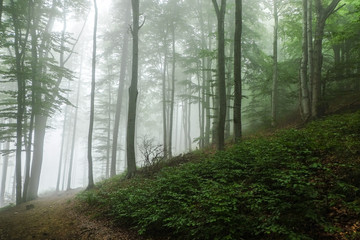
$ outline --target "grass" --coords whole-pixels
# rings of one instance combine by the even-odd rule
[[[99,183],[94,190],[84,192],[78,196],[81,202],[86,203],[89,211],[95,210],[97,216],[111,219],[115,224],[134,228],[141,234],[160,237],[165,236],[174,239],[353,239],[359,239],[360,199],[359,195],[360,181],[360,112],[350,114],[336,115],[308,124],[303,130],[288,129],[267,137],[252,138],[230,147],[226,151],[210,154],[198,152],[194,155],[188,154],[162,165],[151,173],[143,169],[138,176],[126,181],[120,176]]]

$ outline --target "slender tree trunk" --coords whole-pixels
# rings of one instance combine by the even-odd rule
[[[62,137],[60,149],[60,154],[58,170],[57,183],[56,187],[56,191],[57,193],[60,189],[61,170],[62,169],[63,161],[63,156],[65,140],[66,131],[67,115],[68,109],[68,105],[66,105],[65,108],[64,119],[63,126]]]
[[[74,123],[72,135],[71,145],[70,162],[69,172],[68,179],[67,190],[70,190],[71,188],[72,169],[73,168],[74,154],[76,137],[77,123],[78,115],[79,103],[81,84],[81,69],[80,71],[80,75],[77,88],[76,106],[75,110]]]
[[[309,60],[308,53],[308,31],[308,24],[307,20],[308,20],[307,14],[308,8],[307,6],[308,0],[303,0],[303,26],[302,47],[302,59],[301,63],[300,84],[300,94],[301,100],[300,98],[301,113],[303,120],[303,121],[307,121],[309,119],[310,115],[310,101],[308,89],[308,71],[307,73],[308,65],[308,58]]]
[[[168,151],[167,142],[168,142],[167,137],[167,129],[168,131],[167,124],[167,120],[166,116],[167,116],[166,112],[167,106],[166,102],[167,102],[166,96],[167,88],[166,90],[167,72],[167,32],[164,37],[164,55],[163,70],[162,89],[162,108],[163,128],[163,149],[164,155],[167,159],[168,155]]]
[[[242,137],[242,120],[241,116],[242,100],[242,89],[241,66],[241,56],[242,54],[241,49],[242,43],[241,45],[242,31],[242,0],[236,0],[235,24],[234,48],[234,89],[235,87],[234,94],[234,138],[235,142],[239,142]]]
[[[125,81],[127,67],[128,59],[128,52],[129,38],[128,27],[130,23],[131,15],[131,10],[130,5],[128,0],[125,1],[127,2],[126,9],[126,14],[125,19],[123,37],[124,35],[122,50],[121,62],[119,82],[117,96],[116,111],[114,125],[113,134],[112,151],[111,158],[110,177],[116,175],[116,171],[117,153],[118,146],[119,128],[121,112]]]
[[[136,111],[138,91],[137,89],[138,79],[138,43],[139,39],[138,35],[139,31],[139,0],[132,0],[133,20],[132,32],[133,38],[132,76],[131,84],[129,90],[129,105],[128,112],[127,135],[127,161],[128,177],[135,175],[136,169],[135,142],[135,137],[136,115]]]
[[[202,87],[200,74],[199,69],[200,69],[200,65],[198,63],[197,68],[197,83],[199,87],[198,94],[198,112],[199,128],[200,132],[199,139],[199,147],[200,149],[203,148],[204,133],[203,122],[202,107],[203,109],[202,102],[203,104],[202,95]]]
[[[226,63],[227,70],[226,75],[226,101],[227,109],[226,114],[225,133],[225,139],[227,139],[230,137],[231,133],[231,123],[232,125],[231,116],[231,101],[232,89],[233,81],[232,83],[232,78],[233,68],[232,70],[233,65],[230,59],[228,59]],[[233,56],[234,54],[234,42],[232,43],[230,43],[229,50],[229,56]],[[234,36],[234,33],[230,33],[229,36],[230,39],[230,36]]]
[[[271,124],[274,128],[275,127],[277,122],[277,108],[278,102],[277,104],[278,92],[278,11],[277,0],[273,0],[274,8],[273,16],[274,18],[274,25],[273,46],[273,75],[272,96],[272,117]]]
[[[15,60],[15,64],[17,84],[18,89],[17,90],[17,112],[16,117],[17,121],[16,123],[17,127],[16,134],[16,160],[15,164],[16,188],[16,204],[20,204],[22,200],[22,191],[21,160],[22,148],[23,142],[22,142],[24,110],[25,106],[25,80],[23,79],[23,75],[22,60],[25,46],[21,46],[21,33],[18,27],[18,20],[15,11],[15,5],[13,0],[11,0],[12,16],[12,20],[14,27],[14,38]]]
[[[191,101],[189,98],[188,102],[188,106],[187,121],[187,133],[186,135],[188,139],[187,142],[188,140],[188,147],[189,151],[192,151],[192,147],[191,134]],[[190,86],[188,89],[190,90]]]
[[[206,119],[205,138],[205,145],[208,146],[210,145],[211,125],[211,118],[212,120],[211,113],[211,97],[211,93],[212,73],[211,71],[212,67],[212,61],[210,57],[208,57],[207,60],[206,67],[207,71],[206,82],[206,100],[205,98],[206,104]],[[209,40],[209,51],[211,51],[211,37]]]
[[[175,25],[173,21],[172,26],[171,32],[172,34],[172,70],[171,89],[171,93],[170,110],[170,114],[169,137],[169,141],[168,152],[170,159],[172,156],[172,150],[173,146],[172,142],[173,134],[173,130],[174,112],[175,92],[175,83],[176,63],[176,55],[175,36]]]
[[[225,144],[224,134],[225,130],[226,110],[226,93],[225,70],[225,44],[224,29],[224,25],[226,5],[226,0],[221,0],[221,5],[220,9],[217,3],[217,0],[212,0],[216,12],[218,23],[218,83],[217,94],[219,98],[219,107],[217,133],[217,150],[224,150]]]
[[[187,128],[188,120],[187,122],[188,116],[187,118],[188,112],[188,106],[187,101],[189,100],[185,100],[183,101],[182,110],[182,116],[183,130],[184,136],[183,134],[184,144],[184,149],[187,150],[188,150],[188,133]]]
[[[312,21],[313,23],[312,4],[313,0],[307,0],[307,33],[308,53],[308,83],[309,101],[310,103],[309,110],[311,113],[312,95],[312,91],[314,72],[314,66],[313,59],[314,55],[313,44],[313,32]]]
[[[86,188],[90,189],[94,187],[93,170],[92,148],[92,138],[93,132],[94,118],[94,114],[95,92],[95,88],[96,66],[96,53],[97,43],[96,39],[97,35],[97,29],[98,13],[97,2],[98,1],[94,0],[94,5],[95,15],[94,19],[93,40],[93,45],[92,66],[92,73],[91,94],[91,98],[90,117],[90,121],[88,139],[88,187]]]
[[[0,207],[4,206],[5,200],[6,184],[7,176],[9,161],[9,153],[6,153],[3,157],[2,175],[1,182],[0,202]],[[5,151],[9,151],[10,147],[10,143],[8,140],[5,144]]]

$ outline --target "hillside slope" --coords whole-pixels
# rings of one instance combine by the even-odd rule
[[[88,211],[96,211],[96,215],[110,220],[117,226],[126,226],[136,228],[140,234],[175,239],[360,239],[360,199],[359,195],[360,181],[360,112],[332,116],[311,123],[301,130],[288,129],[267,137],[254,137],[230,148],[225,151],[214,154],[207,154],[200,152],[176,158],[176,163],[164,163],[164,167],[151,173],[153,169],[144,169],[132,180],[122,180],[118,177],[98,184],[96,189],[82,193],[79,197],[81,201],[88,204]]]

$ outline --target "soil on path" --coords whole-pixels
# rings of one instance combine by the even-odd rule
[[[22,204],[18,206],[6,209],[0,211],[0,240],[89,240],[93,239],[100,240],[128,240],[143,239],[133,232],[126,229],[113,229],[108,222],[94,220],[75,209],[74,196],[81,190],[72,190],[66,192],[55,194]]]

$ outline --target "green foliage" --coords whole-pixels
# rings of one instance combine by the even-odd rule
[[[93,206],[97,206],[99,211],[111,217],[117,224],[133,226],[142,234],[158,235],[165,234],[173,239],[318,239],[327,234],[335,234],[342,231],[337,224],[341,216],[337,211],[347,212],[348,216],[359,217],[359,192],[360,168],[358,162],[360,150],[360,113],[332,117],[309,124],[305,129],[299,130],[294,129],[282,131],[268,138],[255,138],[244,141],[223,152],[219,152],[210,157],[203,157],[202,161],[191,162],[175,167],[166,167],[150,179],[139,177],[121,182],[119,177],[100,184],[96,190],[82,193],[80,199]],[[349,238],[354,238],[354,233]]]

